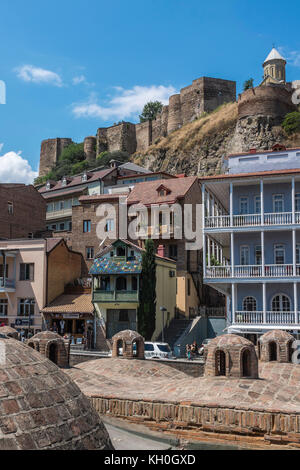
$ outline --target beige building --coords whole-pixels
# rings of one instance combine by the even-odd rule
[[[0,241],[0,320],[1,324],[9,325],[21,331],[27,336],[28,332],[36,333],[44,327],[41,311],[46,304],[57,296],[63,293],[66,285],[80,275],[81,265],[81,255],[73,252],[67,247],[63,239],[28,239]]]

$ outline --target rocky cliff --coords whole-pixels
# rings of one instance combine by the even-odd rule
[[[238,103],[230,103],[222,106],[213,112],[202,116],[192,122],[185,125],[164,138],[157,139],[155,144],[149,147],[147,151],[134,154],[133,161],[153,171],[166,171],[172,173],[185,173],[189,175],[210,175],[222,172],[222,158],[231,153],[246,152],[251,148],[256,148],[262,150],[270,149],[276,143],[282,143],[288,146],[300,146],[300,136],[295,135],[291,141],[281,127],[279,121],[270,116],[256,115],[238,119]]]

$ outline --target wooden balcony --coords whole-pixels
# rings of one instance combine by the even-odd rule
[[[96,302],[102,303],[103,302],[119,302],[138,303],[139,301],[139,292],[137,291],[105,291],[96,289],[93,293],[93,301]]]
[[[294,273],[293,264],[276,265],[272,264],[273,265],[265,265],[264,270],[261,265],[238,265],[234,266],[233,271],[230,265],[222,266],[218,266],[206,267],[206,273],[205,277],[208,279],[213,279],[220,278],[224,279],[229,278],[229,279],[236,278],[290,278],[297,276],[300,276],[300,265],[296,265],[296,272]]]
[[[264,317],[264,312],[260,311],[235,311],[235,317],[233,320],[233,325],[262,325],[287,326],[292,326],[299,325],[300,321],[300,311],[295,316],[295,312],[277,312],[267,311]]]

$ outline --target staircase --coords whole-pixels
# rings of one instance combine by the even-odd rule
[[[169,344],[171,349],[173,350],[175,345],[177,341],[188,327],[193,324],[193,320],[185,319],[173,319],[170,323],[169,327],[164,329],[164,342],[168,343]],[[161,342],[162,340],[162,335],[161,333],[157,340],[157,342]]]

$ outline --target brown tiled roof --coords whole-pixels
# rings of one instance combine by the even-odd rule
[[[225,158],[226,159],[233,156],[245,156],[249,155],[250,156],[262,154],[277,153],[278,153],[278,150],[271,149],[267,150],[261,150],[257,149],[255,150],[257,151],[252,153],[251,151],[245,152],[240,152],[227,155]],[[299,146],[295,148],[285,148],[279,151],[282,152],[291,151],[295,151],[300,150]],[[278,146],[274,146],[274,148],[276,147]]]
[[[83,186],[85,187],[71,189],[69,190],[62,191],[58,193],[52,193],[51,190],[48,191],[41,194],[44,199],[58,198],[58,197],[71,195],[78,194],[79,194],[83,192],[87,189],[87,186]]]
[[[226,179],[237,178],[261,176],[270,176],[277,175],[292,174],[296,174],[300,173],[300,168],[298,169],[288,169],[276,170],[272,170],[257,172],[244,173],[232,174],[227,173],[227,174],[214,175],[202,177],[199,178],[200,182],[203,181],[211,180]]]
[[[40,194],[45,192],[49,194],[50,193],[57,190],[62,189],[69,188],[78,185],[83,184],[82,179],[82,175],[78,175],[78,176],[73,177],[71,182],[65,186],[62,186],[62,182],[58,181],[56,185],[49,190],[47,192],[46,187],[46,185],[42,186],[39,190]],[[103,178],[115,170],[115,168],[108,168],[110,169],[105,169],[97,171],[92,173],[94,175],[90,178],[89,178],[87,182],[89,183]]]
[[[64,294],[55,299],[50,305],[42,310],[43,313],[57,313],[55,314],[64,313],[88,313],[93,314],[94,308],[92,302],[92,294],[70,295],[66,295]]]
[[[171,179],[177,177],[177,175],[172,175],[166,172],[162,171],[160,172],[155,172],[143,173],[139,173],[131,175],[119,176],[118,179],[119,180],[134,178],[143,177],[149,177],[157,175],[163,175]]]
[[[191,177],[182,178],[166,179],[148,182],[140,183],[135,186],[129,195],[127,200],[129,205],[140,203],[146,205],[153,204],[174,203],[178,200],[183,198],[191,187],[197,180],[197,176],[189,176]],[[169,190],[169,194],[163,196],[159,196],[158,189],[162,186]]]
[[[61,238],[47,238],[46,241],[46,249],[47,253],[48,253],[60,243],[63,239],[63,238],[59,237]]]
[[[80,202],[87,202],[112,200],[117,199],[121,196],[123,196],[127,197],[128,195],[128,193],[116,193],[114,194],[109,194],[93,195],[89,195],[81,196],[79,199]]]

